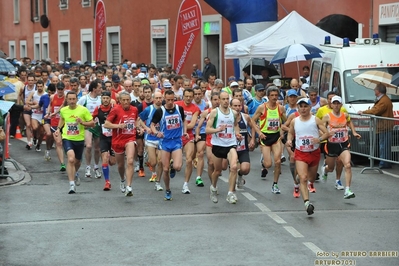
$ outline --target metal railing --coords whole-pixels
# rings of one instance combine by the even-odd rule
[[[371,115],[361,115],[350,113],[351,120],[354,125],[356,131],[361,135],[361,139],[357,139],[352,136],[350,141],[351,145],[351,153],[369,158],[370,166],[362,169],[361,173],[367,170],[376,170],[382,173],[381,169],[374,164],[377,159],[382,165],[399,164],[399,120],[396,118],[389,118]]]

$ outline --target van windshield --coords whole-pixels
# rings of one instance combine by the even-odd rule
[[[387,72],[392,75],[393,75],[399,72],[399,68],[377,68],[373,69],[367,68],[369,69],[362,69],[346,70],[343,75],[345,91],[344,91],[347,104],[348,103],[373,103],[376,97],[375,98],[374,90],[365,87],[355,82],[353,79],[359,75],[367,71],[374,70],[382,71]],[[391,98],[392,102],[399,102],[399,88],[397,95],[393,94],[386,94]]]

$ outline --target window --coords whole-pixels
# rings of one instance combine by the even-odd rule
[[[167,54],[168,48],[168,20],[151,20],[150,26],[151,28],[151,61],[157,66],[164,66],[168,61],[168,52]]]
[[[20,19],[20,1],[18,0],[14,0],[14,22],[15,24],[19,23]]]
[[[47,12],[47,0],[43,0],[43,14],[45,15],[49,14]]]
[[[40,40],[40,33],[34,33],[34,59],[39,60],[41,59],[41,55]]]
[[[9,41],[9,53],[8,53],[10,58],[15,58],[16,56],[15,45],[15,41]]]
[[[58,60],[66,61],[66,58],[70,57],[70,48],[69,43],[70,45],[70,31],[68,30],[62,30],[58,31],[58,55]]]
[[[320,82],[320,89],[319,87],[320,92],[319,95],[326,98],[329,91],[331,91],[332,87],[332,84],[330,83],[331,79],[331,72],[332,64],[328,63],[323,63],[322,66]]]
[[[34,0],[33,3],[34,7],[33,5],[33,19],[34,21],[38,21],[40,16],[39,9],[39,0]]]
[[[91,29],[81,29],[81,61],[83,62],[87,62],[85,61],[91,62],[93,59],[93,55],[92,53],[93,49],[92,45],[93,35],[93,30]]]
[[[107,27],[106,31],[107,33],[107,58],[108,62],[112,62],[115,64],[117,64],[121,62],[121,57],[120,36],[120,29],[119,25],[114,27]]]
[[[81,1],[82,7],[90,7],[91,5],[91,0],[83,0]]]
[[[60,0],[60,2],[59,6],[61,10],[66,9],[68,9],[68,0]]]
[[[42,32],[42,40],[41,38],[42,44],[42,59],[46,59],[49,58],[49,43],[48,32]]]
[[[21,40],[20,43],[20,58],[23,58],[27,56],[27,44],[26,40]]]

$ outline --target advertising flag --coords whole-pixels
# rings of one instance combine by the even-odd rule
[[[95,54],[94,56],[96,61],[100,60],[102,45],[103,40],[105,35],[106,17],[105,10],[105,6],[102,0],[99,0],[96,5],[95,14]]]

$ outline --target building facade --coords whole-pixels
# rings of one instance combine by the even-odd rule
[[[0,49],[13,58],[22,58],[27,56],[33,59],[43,59],[50,58],[54,61],[62,61],[69,56],[74,61],[94,61],[94,17],[96,0],[8,0],[0,2]],[[177,0],[144,2],[136,0],[103,0],[106,12],[106,29],[100,58],[109,63],[118,63],[126,59],[136,63],[153,63],[157,66],[163,66],[167,63],[172,62],[175,39],[176,24],[181,0]],[[334,1],[334,10],[331,9],[331,1],[327,0],[309,1],[302,0],[298,1],[280,0],[277,5],[278,20],[293,10],[297,12],[314,24],[324,17],[336,13],[348,15],[363,25],[363,37],[367,37],[373,32],[379,32],[383,40],[389,40],[399,32],[398,6],[399,2],[379,0],[370,1],[360,0],[345,1],[341,0]],[[224,44],[231,42],[230,23],[203,0],[198,0],[202,10],[202,24],[200,37],[195,39],[181,72],[187,74],[191,73],[193,63],[198,64],[203,69],[203,57],[209,56],[212,63],[216,65],[219,76],[225,77],[222,73],[233,74],[233,67],[231,62],[224,63],[223,52]],[[242,6],[233,7],[239,12],[245,12],[245,7],[249,1],[242,1]]]

